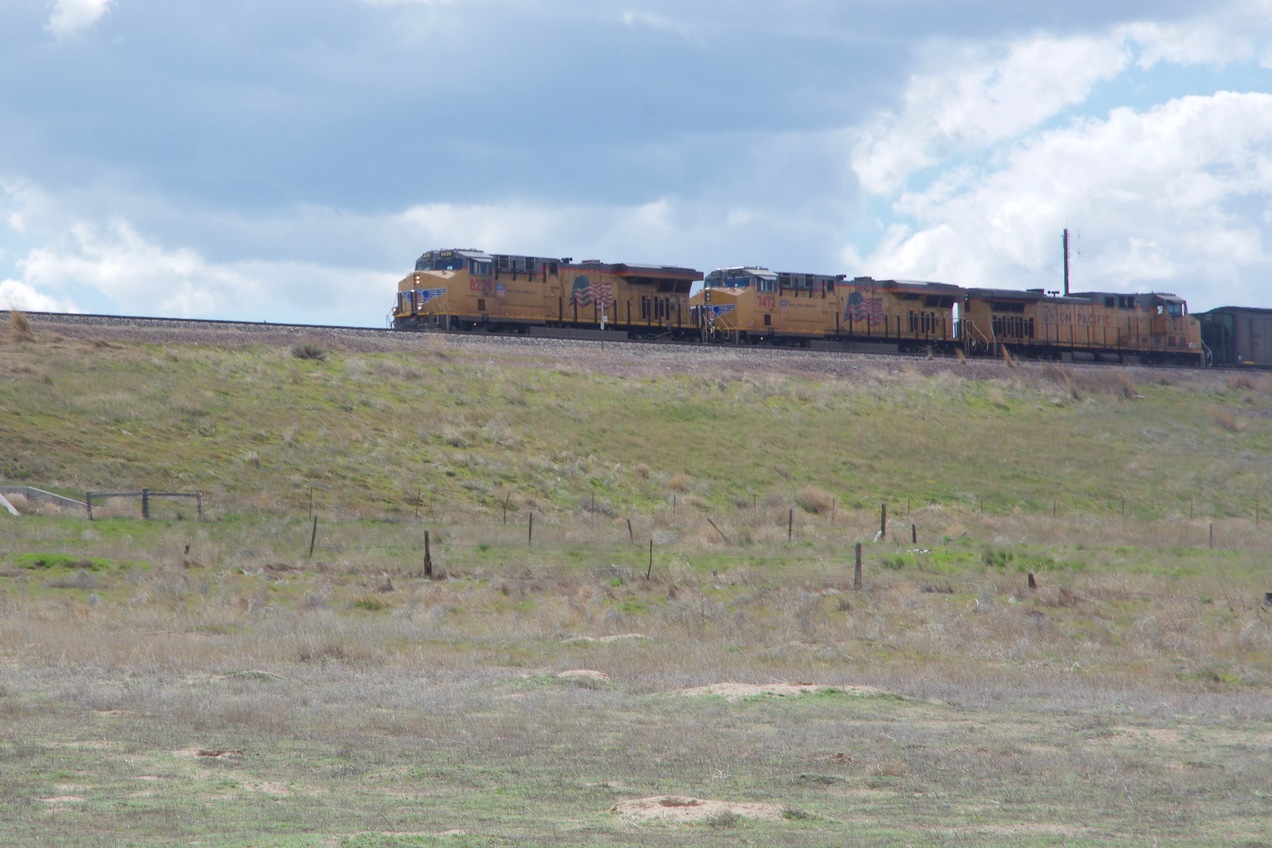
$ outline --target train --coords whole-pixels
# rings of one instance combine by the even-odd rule
[[[706,344],[765,345],[851,351],[976,356],[1011,356],[1068,361],[1272,367],[1272,311],[1227,307],[1191,315],[1186,300],[1172,293],[1060,292],[961,287],[949,283],[774,271],[762,266],[726,266],[706,274],[688,267],[490,253],[477,249],[439,249],[423,252],[411,273],[399,280],[391,315],[394,329],[506,332],[561,337],[665,340]]]
[[[688,338],[697,334],[689,304],[691,289],[704,275],[692,269],[672,266],[635,264],[487,253],[480,250],[443,249],[426,251],[416,262],[414,271],[399,282],[397,300],[393,308],[393,326],[398,329],[425,329],[513,331],[525,333],[536,329],[593,331],[635,338]]]

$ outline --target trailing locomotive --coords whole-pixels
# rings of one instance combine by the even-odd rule
[[[761,267],[734,267],[715,270],[706,276],[704,287],[691,300],[707,341],[746,343],[792,344],[822,347],[828,343],[834,347],[892,352],[952,348],[958,340],[954,309],[962,297],[962,290],[952,284],[874,279],[771,271]]]
[[[692,284],[703,279],[700,272],[680,267],[583,261],[450,249],[424,252],[416,262],[415,271],[400,280],[392,318],[395,329],[437,328],[527,332],[535,328],[583,331],[615,331],[634,338],[683,337],[694,331],[688,301]]]
[[[1092,292],[1053,296],[1037,290],[1021,291],[986,289],[968,289],[961,323],[964,347],[969,353],[994,352],[1001,347],[1028,357],[1136,363],[1205,364],[1205,354],[1198,319],[1188,314],[1185,299],[1166,293],[1129,294]]]
[[[1091,292],[1057,296],[1039,290],[969,289],[943,283],[772,271],[759,266],[731,266],[707,274],[684,267],[584,261],[451,249],[426,251],[416,262],[415,271],[400,280],[392,317],[394,328],[505,331],[571,336],[692,340],[708,343],[763,344],[881,352],[930,352],[996,356],[1008,352],[1026,357],[1084,361],[1209,364],[1198,318],[1188,314],[1186,301],[1172,294]],[[1267,310],[1266,325],[1272,329],[1272,310]]]

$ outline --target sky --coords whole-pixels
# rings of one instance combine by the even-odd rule
[[[1069,230],[1071,291],[1168,291],[1187,297],[1193,312],[1225,305],[1272,306],[1272,0],[1077,0],[1055,5],[1002,0],[645,0],[310,0],[306,3],[212,0],[4,0],[0,5],[0,308],[384,327],[398,282],[424,250],[454,247],[518,254],[711,268],[747,264],[784,271],[938,281],[969,287],[1062,289],[1062,231]]]

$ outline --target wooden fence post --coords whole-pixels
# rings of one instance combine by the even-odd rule
[[[142,515],[143,519],[150,519],[150,490],[147,488],[142,488],[141,493]]]
[[[430,543],[430,532],[426,529],[425,534],[424,569],[425,577],[432,578],[433,574],[433,566],[431,558]]]
[[[886,539],[887,527],[887,507],[885,503],[881,505],[880,532],[880,539]]]
[[[87,491],[85,493],[85,499],[88,518],[90,521],[94,520],[93,514],[92,493]]]
[[[793,509],[790,509],[788,515],[788,543],[793,542]]]
[[[533,525],[534,515],[532,512],[529,514],[528,533],[528,545],[532,545],[533,541]]]
[[[314,551],[316,540],[316,535],[318,523],[318,515],[313,515],[313,526],[311,536],[311,540],[309,548],[308,557],[306,558],[312,558]]]
[[[649,564],[647,570],[646,579],[649,580],[652,573],[653,557],[654,543],[651,537],[649,545]]]
[[[855,544],[855,561],[853,587],[856,592],[862,590],[862,544],[859,542]]]

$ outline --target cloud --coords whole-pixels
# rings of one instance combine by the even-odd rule
[[[900,109],[883,112],[867,125],[852,155],[853,165],[866,191],[883,195],[902,187],[911,175],[951,157],[978,151],[1036,128],[1069,107],[1084,101],[1097,83],[1114,77],[1128,65],[1130,56],[1120,39],[1088,37],[1056,38],[1041,36],[988,50],[980,47],[932,45],[924,69],[910,80]]]
[[[115,0],[55,0],[53,11],[48,23],[48,29],[56,38],[63,39],[93,26],[113,5]]]
[[[25,311],[66,312],[79,312],[72,301],[55,298],[41,292],[29,285],[17,280],[5,279],[0,281],[0,309],[17,309]]]
[[[1182,66],[1197,65],[1222,66],[1242,62],[1259,61],[1267,68],[1272,57],[1272,40],[1268,37],[1272,29],[1272,4],[1266,0],[1246,0],[1189,20],[1169,22],[1143,21],[1121,26],[1117,32],[1139,48],[1137,65],[1145,69],[1164,62]]]
[[[1166,286],[1187,296],[1205,292],[1200,299],[1256,302],[1266,297],[1258,282],[1272,273],[1272,259],[1263,248],[1272,234],[1272,94],[1220,92],[1212,96],[1184,96],[1147,110],[1117,108],[1104,120],[1089,119],[1027,140],[988,175],[972,170],[956,172],[925,190],[902,195],[895,209],[914,223],[893,225],[869,263],[887,276],[919,276],[971,286],[1058,288],[1061,231],[1066,225],[1086,231],[1085,246],[1074,290],[1128,290]]]
[[[102,225],[75,221],[60,242],[32,249],[16,263],[23,275],[0,284],[0,301],[6,293],[25,308],[171,316],[284,321],[310,320],[323,323],[379,325],[387,307],[367,303],[366,293],[384,291],[383,298],[387,304],[395,279],[385,272],[290,260],[272,261],[249,259],[218,263],[187,247],[164,247],[144,237],[127,221],[115,220]],[[50,293],[70,294],[67,299]]]

